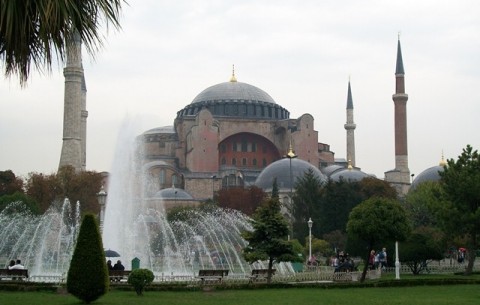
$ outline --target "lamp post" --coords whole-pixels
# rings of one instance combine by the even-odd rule
[[[104,217],[105,213],[106,203],[107,192],[104,189],[103,185],[102,184],[101,189],[97,195],[97,199],[100,206],[100,231],[103,232]]]
[[[313,223],[313,222],[310,217],[308,221],[307,224],[308,222],[309,232],[309,262],[311,262],[312,254],[312,238],[311,231]]]
[[[293,151],[291,142],[290,141],[289,150],[286,156],[288,158],[289,158],[290,179],[290,200],[292,200],[293,188],[293,182],[292,163],[292,159],[297,158],[297,156]]]
[[[396,275],[395,279],[400,279],[400,265],[399,256],[398,245],[398,241],[396,241],[395,244],[395,253],[396,257],[395,262],[395,275]]]

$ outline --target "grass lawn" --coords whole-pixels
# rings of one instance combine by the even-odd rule
[[[447,286],[425,286],[381,288],[350,288],[346,289],[300,288],[241,290],[220,290],[208,292],[191,292],[185,291],[169,292],[161,292],[147,291],[143,296],[139,297],[132,291],[112,291],[93,303],[101,305],[138,305],[162,304],[175,305],[201,305],[205,304],[212,305],[267,305],[271,304],[276,305],[288,304],[297,305],[307,305],[311,304],[320,305],[326,304],[331,305],[370,305],[385,304],[394,305],[398,304],[419,305],[445,305],[449,304],[476,305],[480,304],[480,285],[451,285]],[[0,291],[0,305],[7,305],[59,305],[80,304],[79,300],[70,295],[47,292],[14,292]]]

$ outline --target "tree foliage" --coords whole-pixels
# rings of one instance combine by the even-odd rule
[[[405,199],[405,208],[414,228],[422,226],[438,227],[437,213],[445,204],[443,190],[441,186],[438,182],[426,181],[420,184],[413,190],[408,193]]]
[[[153,281],[154,279],[154,275],[152,271],[147,269],[134,269],[130,274],[128,278],[128,283],[133,286],[135,291],[138,296],[142,295],[144,290],[146,286],[150,285]]]
[[[6,77],[17,73],[23,86],[26,82],[29,75],[31,63],[40,71],[49,70],[55,57],[63,61],[66,57],[67,41],[72,41],[74,33],[78,33],[88,52],[92,55],[102,45],[103,35],[99,32],[103,24],[112,25],[116,28],[120,28],[119,19],[122,0],[94,0],[72,1],[30,0],[0,0],[0,57],[4,63]]]
[[[396,200],[385,198],[373,197],[361,203],[351,211],[347,225],[347,232],[350,238],[356,239],[364,244],[365,253],[364,254],[364,261],[367,262],[371,251],[379,242],[398,241],[404,241],[408,236],[411,229],[405,210]],[[366,263],[360,281],[364,281],[368,265]]]
[[[445,192],[445,196],[448,201],[443,207],[439,216],[446,231],[453,233],[458,236],[466,236],[468,241],[467,248],[469,260],[465,274],[471,274],[472,272],[476,255],[474,254],[479,247],[480,229],[480,156],[477,150],[473,150],[473,148],[468,144],[456,161],[452,159],[448,160],[447,165],[440,174],[441,178],[441,184]]]
[[[430,229],[419,230],[411,234],[407,240],[399,246],[399,255],[401,259],[410,269],[414,275],[418,275],[428,267],[428,262],[431,260],[439,260],[443,258],[443,248],[441,240],[438,235],[438,233]]]
[[[70,166],[66,166],[61,168],[56,174],[47,175],[35,173],[30,173],[26,185],[26,191],[27,195],[37,201],[41,212],[45,212],[54,201],[62,201],[66,196],[73,204],[80,200],[82,213],[90,212],[98,215],[100,208],[98,204],[97,195],[101,188],[102,180],[101,174],[93,171],[86,171],[76,172],[74,168]]]
[[[14,173],[10,170],[5,170],[7,171],[0,171],[0,196],[7,195],[11,195],[17,192],[23,193],[24,192],[23,187],[23,181],[20,177],[16,177]]]
[[[319,210],[320,214],[315,230],[319,228],[321,234],[338,230],[345,232],[348,219],[348,216],[353,208],[361,202],[363,197],[361,195],[359,191],[359,183],[342,180],[336,182],[330,180],[322,190]],[[318,234],[316,230],[314,234]]]
[[[314,174],[313,169],[309,169],[303,176],[297,178],[295,185],[295,191],[293,195],[293,203],[291,207],[291,212],[293,220],[293,237],[302,241],[308,234],[308,230],[307,221],[311,218],[315,223],[320,220],[321,212],[318,207],[320,198],[321,182]],[[318,226],[314,226],[312,229],[313,234],[319,236]]]
[[[86,214],[83,219],[68,272],[67,279],[67,291],[87,304],[99,298],[108,291],[109,283],[108,269],[107,268],[100,231],[94,215],[90,214]]]
[[[270,198],[263,203],[256,211],[253,216],[252,223],[253,231],[246,231],[242,232],[242,236],[248,243],[243,252],[244,259],[251,263],[261,260],[268,260],[268,271],[267,282],[271,281],[273,265],[274,262],[291,261],[297,261],[298,257],[294,252],[292,243],[287,240],[289,230],[287,222],[280,212],[280,204],[278,199]]]
[[[255,186],[251,186],[247,188],[238,187],[226,189],[219,190],[216,197],[219,207],[226,208],[235,209],[240,211],[247,215],[251,216],[260,205],[265,198],[266,194],[262,189]]]
[[[16,193],[9,195],[0,196],[0,212],[6,207],[10,204],[14,202],[21,202],[24,207],[33,214],[39,214],[39,207],[37,202],[33,199],[25,194],[20,192],[16,192]]]

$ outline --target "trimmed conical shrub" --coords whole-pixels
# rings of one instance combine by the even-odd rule
[[[67,291],[87,304],[99,298],[108,291],[109,283],[108,270],[106,264],[104,252],[100,232],[95,217],[91,214],[87,214],[83,218],[73,256],[71,261],[67,279]]]

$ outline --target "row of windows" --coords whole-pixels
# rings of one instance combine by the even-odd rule
[[[208,104],[206,108],[214,115],[223,115],[246,116],[264,117],[280,119],[289,119],[289,112],[283,108],[277,106],[253,104],[247,104],[234,102],[232,103],[209,105]],[[200,111],[204,107],[202,104],[197,106],[189,107],[182,110],[178,113],[178,116],[190,115],[194,115]]]
[[[236,158],[232,158],[230,164],[227,164],[227,161],[225,157],[222,157],[221,162],[222,165],[243,166],[251,166],[256,167],[258,166],[258,162],[256,158],[254,158],[251,160],[251,164],[250,165],[247,158],[243,158],[237,162],[237,160]],[[267,161],[264,157],[262,160],[262,167],[266,167],[267,165]]]
[[[257,143],[255,142],[248,142],[245,140],[240,141],[242,142],[233,142],[232,145],[232,151],[235,152],[256,152],[257,150]],[[221,151],[222,153],[226,153],[228,149],[227,148],[228,145],[226,143],[222,143],[221,146]],[[266,145],[263,145],[262,150],[263,153],[267,153],[268,150]]]

